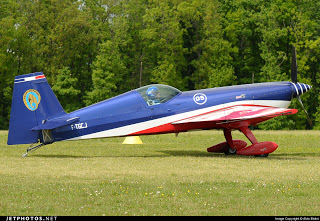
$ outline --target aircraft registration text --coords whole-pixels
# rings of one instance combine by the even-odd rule
[[[73,130],[78,129],[76,130],[80,129],[84,129],[88,127],[87,123],[85,122],[83,123],[81,123],[71,124],[71,129]]]

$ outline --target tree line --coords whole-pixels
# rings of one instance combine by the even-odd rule
[[[182,90],[189,90],[240,84],[290,80],[291,50],[292,44],[297,48],[298,70],[298,81],[312,85],[313,89],[301,97],[314,125],[312,129],[320,129],[320,36],[320,2],[316,0],[132,0],[0,0],[0,129],[8,129],[14,76],[40,71],[44,72],[52,88],[65,110],[69,112],[139,87],[152,83],[168,84]],[[299,109],[298,114],[274,119],[260,125],[260,129],[304,129],[308,128],[304,113],[295,99],[289,107]]]

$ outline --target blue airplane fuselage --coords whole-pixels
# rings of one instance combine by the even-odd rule
[[[134,133],[142,129],[138,125],[144,122],[160,121],[171,116],[173,122],[175,115],[181,116],[185,113],[221,105],[225,107],[239,103],[245,104],[248,103],[256,105],[274,106],[284,108],[288,107],[292,99],[298,93],[306,92],[308,89],[304,84],[301,89],[290,82],[273,82],[269,83],[262,83],[222,87],[207,89],[182,92],[177,95],[165,103],[149,107],[140,94],[135,90],[128,92],[112,98],[67,114],[69,119],[79,117],[79,121],[72,124],[51,130],[55,141],[104,137],[103,135],[90,136],[90,134],[95,134],[104,131],[115,130],[114,134],[108,132],[108,136],[124,136],[128,135],[125,129],[121,134],[121,128],[131,126],[138,129],[128,130]],[[197,94],[202,94],[206,96],[206,103],[196,103],[193,97]],[[218,126],[208,124],[208,128],[201,128],[203,129],[222,128]],[[169,130],[168,132],[181,132]]]

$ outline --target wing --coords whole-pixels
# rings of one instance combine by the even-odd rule
[[[222,129],[227,127],[237,129],[242,122],[247,125],[255,125],[259,123],[281,115],[288,115],[297,113],[297,110],[295,109],[280,108],[267,106],[251,105],[239,105],[231,106],[224,108],[204,113],[194,116],[182,119],[177,120],[172,122],[159,121],[157,125],[155,124],[150,127],[140,131],[130,134],[131,135],[143,135],[150,134],[169,133],[185,131],[196,129]]]
[[[227,123],[240,121],[244,121],[256,119],[260,122],[279,116],[284,115],[289,115],[297,113],[298,110],[294,109],[283,108],[263,106],[251,105],[237,105],[218,110],[206,113],[192,117],[180,120],[172,123],[173,125],[178,124],[206,122]]]

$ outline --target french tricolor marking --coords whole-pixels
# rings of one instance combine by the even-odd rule
[[[40,75],[36,76],[28,77],[17,79],[16,78],[14,83],[21,83],[31,81],[37,80],[45,78],[45,75]]]

